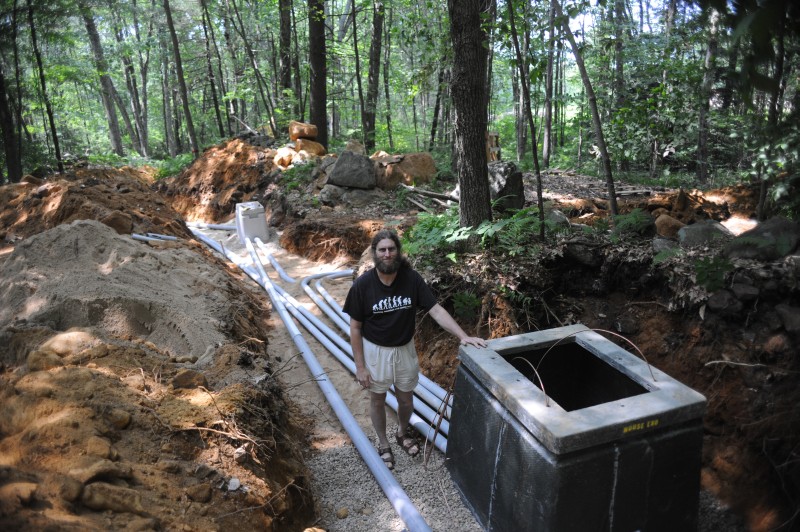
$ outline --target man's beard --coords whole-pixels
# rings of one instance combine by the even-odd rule
[[[401,265],[401,261],[399,256],[395,256],[390,262],[388,262],[374,258],[374,263],[376,268],[380,273],[387,274],[391,274],[395,273],[399,270]]]

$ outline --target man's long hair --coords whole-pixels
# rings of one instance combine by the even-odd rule
[[[383,229],[376,233],[373,238],[370,246],[372,258],[374,263],[377,264],[377,256],[376,251],[378,243],[382,240],[387,239],[391,239],[397,248],[397,259],[400,263],[400,269],[410,267],[410,264],[408,260],[402,252],[402,245],[399,236],[394,231],[387,229]]]

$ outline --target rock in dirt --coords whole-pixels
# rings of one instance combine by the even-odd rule
[[[22,482],[11,482],[0,487],[0,515],[9,515],[21,506],[30,504],[34,498],[38,485],[37,483],[20,481]]]
[[[116,462],[119,458],[119,453],[112,445],[110,441],[105,438],[97,436],[93,436],[87,441],[86,450],[87,455],[94,456],[104,459],[108,459]]]
[[[197,484],[197,485],[186,487],[186,496],[193,501],[202,503],[206,503],[210,501],[212,496],[212,489],[210,484],[206,483]]]
[[[144,516],[148,515],[142,506],[140,494],[134,490],[102,482],[97,482],[85,486],[81,499],[82,503],[89,508],[100,511],[109,511],[121,513],[126,512]]]
[[[132,470],[130,466],[118,464],[106,459],[102,459],[86,467],[70,470],[69,475],[73,478],[85,484],[97,479],[101,478],[105,479],[128,478],[132,477]]]
[[[45,371],[56,367],[60,367],[64,365],[62,359],[56,354],[47,350],[35,350],[30,353],[27,358],[27,364],[29,371],[33,372],[38,371]]]
[[[800,243],[800,224],[781,217],[774,217],[743,233],[727,244],[725,252],[727,257],[751,259],[763,261],[772,261],[788,255],[796,249]]]
[[[358,154],[348,151],[344,151],[339,157],[336,163],[330,171],[328,175],[328,183],[335,185],[352,188],[371,189],[376,187],[376,174],[373,162],[367,156]]]
[[[192,389],[200,387],[208,388],[209,386],[206,377],[201,373],[193,370],[185,369],[178,372],[178,374],[173,378],[172,383],[173,388],[178,389]]]
[[[130,425],[132,418],[130,413],[123,409],[117,408],[112,408],[106,415],[106,419],[111,425],[117,429],[122,430],[126,429]]]

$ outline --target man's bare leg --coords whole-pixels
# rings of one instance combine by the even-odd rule
[[[400,436],[405,435],[408,431],[410,418],[413,412],[413,391],[409,392],[404,392],[400,391],[395,388],[395,394],[398,404],[398,430],[397,435]]]
[[[385,408],[386,393],[378,394],[380,393],[370,392],[370,417],[375,431],[378,438],[380,448],[385,448],[390,446],[386,433],[386,413]]]

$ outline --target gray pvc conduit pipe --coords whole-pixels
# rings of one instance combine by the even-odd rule
[[[419,397],[414,397],[414,407],[419,415],[428,421],[427,425],[418,417],[412,417],[412,425],[430,441],[432,426],[438,423],[441,434],[437,433],[433,443],[441,452],[446,452],[446,436],[449,432],[449,420],[443,419],[440,424],[438,419],[441,417],[437,411],[441,403],[418,391],[422,388],[419,384],[415,390]],[[352,365],[348,365],[344,360],[339,359],[351,372],[355,373],[351,346],[279,286],[272,284],[273,288],[285,299],[291,303],[290,309],[294,308],[305,317],[307,321],[314,324],[316,329],[326,334],[329,339],[336,343],[346,355]],[[248,274],[256,282],[266,289],[258,273],[253,266],[247,263],[235,253],[227,251],[222,244],[198,232],[193,232],[195,236],[226,257]],[[394,394],[390,391],[387,395],[387,403],[393,410],[397,411],[398,407]],[[445,413],[445,417],[449,418],[450,413],[448,408]],[[327,343],[320,340],[327,348]],[[331,350],[335,357],[337,352]],[[425,376],[420,375],[420,380]],[[262,266],[259,259],[258,264]],[[427,405],[422,401],[427,401]]]
[[[296,279],[288,275],[269,251],[260,238],[256,237],[254,240],[256,244],[262,251],[270,262],[273,267],[279,275],[283,280],[289,283],[296,283]]]
[[[191,228],[193,227],[211,229],[221,230],[236,231],[238,230],[235,224],[210,224],[202,222],[186,222],[187,227]]]
[[[295,344],[301,352],[312,374],[316,376],[317,383],[353,442],[398,514],[411,531],[430,531],[430,527],[419,513],[380,457],[368,438],[364,433],[329,379],[287,311],[263,268],[252,243],[248,237],[244,243],[255,265],[275,308],[288,329]]]
[[[349,317],[346,319],[338,314],[323,300],[319,296],[308,284],[312,280],[329,275],[330,272],[325,272],[311,275],[306,277],[301,280],[301,287],[325,314],[348,336],[350,331]],[[352,270],[347,271],[352,275]]]
[[[155,233],[146,233],[146,236],[162,240],[176,241],[179,240],[178,237],[167,235]]]
[[[161,241],[161,239],[134,233],[132,233],[131,236],[134,240],[137,240],[147,242]]]
[[[350,318],[344,312],[341,306],[327,291],[322,284],[322,281],[326,279],[335,279],[352,275],[352,270],[346,270],[348,271],[330,274],[315,281],[314,285],[317,291],[325,300],[334,311],[346,321]]]

